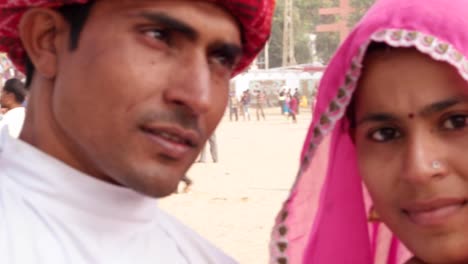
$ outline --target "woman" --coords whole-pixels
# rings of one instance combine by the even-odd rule
[[[332,264],[411,263],[437,264],[468,263],[468,163],[466,159],[468,144],[468,36],[467,0],[429,0],[419,1],[397,0],[379,0],[358,25],[332,59],[321,83],[313,120],[302,153],[301,167],[295,185],[277,218],[272,237],[271,250],[273,263],[328,263]],[[410,250],[405,250],[398,240]]]
[[[286,99],[285,92],[284,90],[281,90],[278,97],[279,104],[281,111],[282,116],[284,113],[285,115],[285,103]]]
[[[293,123],[297,123],[297,119],[296,117],[298,113],[298,104],[297,97],[293,96],[289,96],[289,116],[293,117],[292,118]]]
[[[284,104],[284,112],[287,118],[289,119],[290,113],[290,107],[291,95],[288,89],[288,92],[285,93],[285,100],[283,106]]]

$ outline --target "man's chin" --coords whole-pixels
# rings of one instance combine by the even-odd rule
[[[156,179],[152,179],[145,181],[133,182],[126,186],[137,192],[149,197],[156,198],[161,198],[166,197],[172,194],[177,191],[178,186],[184,174],[179,174],[175,175],[172,175],[172,177],[165,177]]]
[[[163,198],[171,195],[177,191],[178,186],[179,182],[176,182],[178,183],[173,186],[168,187],[161,190],[156,190],[152,192],[146,193],[144,194],[146,195],[153,198]]]
[[[190,167],[187,163],[171,164],[160,162],[152,162],[144,163],[141,162],[137,163],[130,163],[130,165],[124,167],[120,166],[120,170],[112,169],[113,174],[109,173],[108,175],[113,175],[112,178],[122,186],[131,189],[136,192],[149,197],[156,198],[162,198],[170,195],[176,191],[180,182],[189,169]]]

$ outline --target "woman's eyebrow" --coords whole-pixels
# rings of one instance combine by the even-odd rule
[[[356,126],[359,126],[365,123],[374,122],[393,122],[397,120],[398,119],[394,116],[388,113],[369,113],[371,114],[367,114],[363,117],[357,121]]]
[[[459,104],[464,103],[468,103],[468,97],[464,96],[458,96],[456,97],[455,97],[440,101],[432,103],[429,105],[424,107],[418,114],[419,115],[423,117],[432,115],[433,114],[441,112]]]
[[[468,96],[458,96],[451,98],[440,101],[434,102],[424,107],[418,112],[418,116],[425,117],[438,113],[442,112],[452,107],[463,103],[468,104]],[[356,126],[358,126],[364,123],[373,122],[394,122],[398,120],[397,117],[389,113],[379,112],[374,113],[370,113],[365,115],[357,121]]]

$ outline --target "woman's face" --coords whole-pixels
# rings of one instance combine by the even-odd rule
[[[413,49],[394,49],[390,51],[372,53],[368,55],[364,64],[364,72],[359,84],[356,96],[355,121],[355,139],[358,155],[360,172],[373,199],[375,207],[382,219],[398,236],[413,253],[427,263],[466,263],[468,257],[468,84],[453,67],[445,63],[435,61]]]

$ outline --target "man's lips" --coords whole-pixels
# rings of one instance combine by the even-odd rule
[[[201,140],[199,134],[191,130],[184,129],[177,126],[163,126],[149,125],[145,125],[140,127],[143,132],[150,137],[150,138],[159,148],[162,152],[161,154],[173,159],[178,159],[182,158],[188,154],[193,149],[200,145]]]
[[[447,219],[457,213],[467,205],[467,199],[463,198],[439,198],[436,199],[410,203],[402,209],[412,222],[418,225],[425,226],[429,226],[440,225],[446,222]]]

